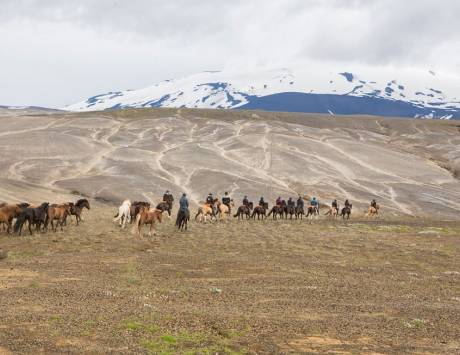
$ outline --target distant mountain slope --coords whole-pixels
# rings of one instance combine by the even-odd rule
[[[296,72],[286,69],[244,73],[228,71],[199,73],[182,79],[164,81],[144,89],[111,92],[91,97],[84,101],[64,108],[73,111],[86,111],[127,108],[158,107],[172,107],[233,109],[237,108],[310,113],[351,114],[368,114],[372,115],[447,119],[460,117],[460,78],[440,76],[431,71],[421,72],[366,72],[360,74],[344,71],[322,73],[312,69],[303,69]]]

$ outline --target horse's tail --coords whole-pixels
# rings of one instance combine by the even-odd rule
[[[140,228],[140,224],[141,214],[139,214],[141,213],[137,214],[136,219],[134,225],[132,229],[132,233],[135,234],[139,234]]]
[[[182,210],[179,209],[176,220],[175,224],[178,228],[180,225],[180,224],[182,217]]]
[[[241,208],[239,207],[237,210],[236,214],[233,216],[235,218],[239,216],[241,212]]]
[[[199,215],[203,213],[202,208],[203,207],[199,207],[198,210],[198,211],[195,217],[195,221],[196,221]]]
[[[24,216],[18,216],[18,218],[16,220],[14,227],[14,233],[18,233],[23,224],[24,224],[25,220],[23,217]]]

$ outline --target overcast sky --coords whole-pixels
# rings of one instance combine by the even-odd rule
[[[161,80],[189,75],[199,71],[266,66],[271,67],[288,67],[310,62],[343,65],[344,71],[348,65],[416,67],[454,73],[460,73],[460,37],[458,26],[460,15],[460,0],[220,0],[0,0],[0,104],[58,107],[76,102],[93,95],[113,90],[141,88]]]

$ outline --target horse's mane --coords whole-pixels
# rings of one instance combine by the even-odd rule
[[[79,199],[75,204],[75,206],[79,207],[81,205],[84,203],[89,203],[87,199]]]

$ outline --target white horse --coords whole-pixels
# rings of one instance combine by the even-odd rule
[[[122,205],[119,207],[117,215],[114,217],[113,221],[115,222],[119,221],[119,225],[123,228],[127,227],[126,226],[127,220],[129,224],[131,221],[131,217],[130,210],[131,206],[131,202],[128,198],[128,200],[123,201]]]

